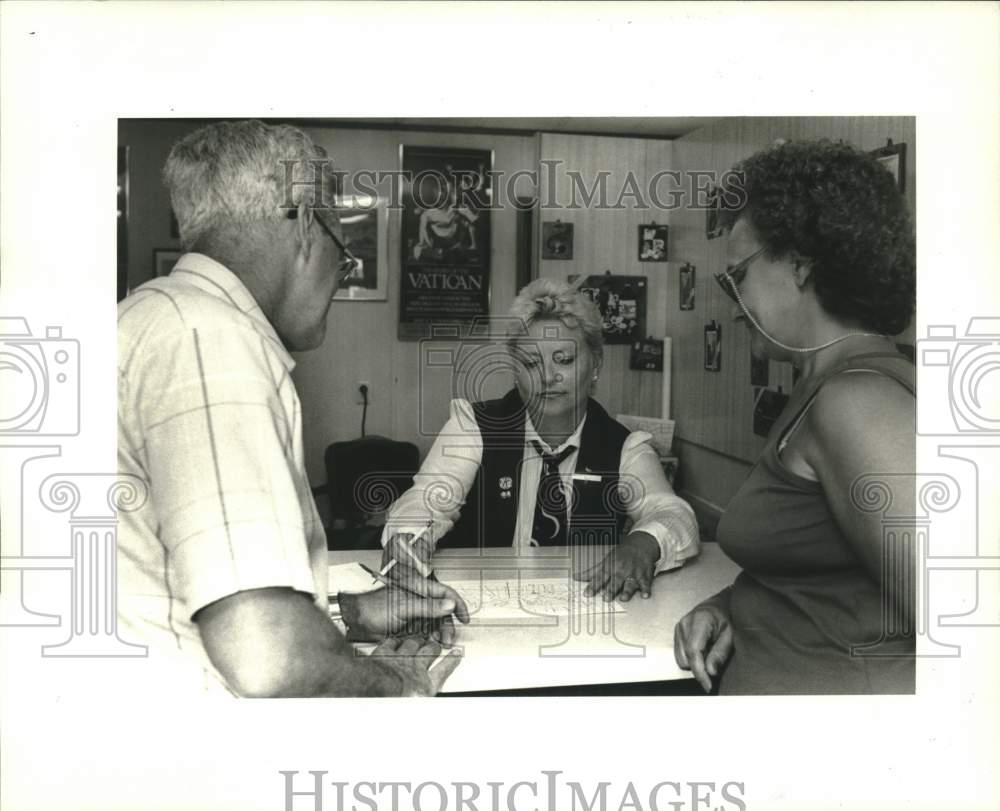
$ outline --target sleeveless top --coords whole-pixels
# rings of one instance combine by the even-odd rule
[[[779,458],[782,439],[795,429],[824,383],[835,375],[850,372],[874,372],[895,379],[915,395],[915,368],[904,356],[893,353],[872,353],[852,357],[806,384],[774,426],[761,456],[719,520],[717,536],[720,547],[743,569],[729,592],[734,649],[720,683],[719,694],[815,694],[914,693],[915,684],[914,638],[912,632],[885,637],[882,632],[883,603],[881,586],[867,571],[835,521],[820,483],[790,472]],[[852,654],[852,647],[872,645],[866,652]]]
[[[501,399],[473,403],[473,410],[483,443],[483,453],[478,472],[455,525],[437,544],[438,548],[511,546],[514,540],[520,491],[520,475],[524,452],[526,408],[515,388]],[[569,545],[618,543],[627,517],[618,495],[620,455],[629,431],[614,419],[594,399],[587,399],[587,413],[576,461],[576,472],[588,474],[587,479],[574,479],[570,527],[567,539]]]

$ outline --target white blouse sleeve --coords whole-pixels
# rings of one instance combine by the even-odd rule
[[[674,493],[663,472],[659,457],[651,443],[652,436],[648,432],[637,431],[630,434],[622,449],[620,468],[620,486],[627,513],[633,524],[631,530],[649,533],[656,539],[660,547],[660,556],[656,564],[655,573],[679,567],[686,559],[696,556],[700,549],[698,528],[692,508]]]
[[[470,403],[463,399],[451,400],[449,419],[439,433],[419,471],[415,476],[413,486],[397,499],[390,509],[381,540],[383,547],[393,535],[403,533],[417,533],[431,523],[432,527],[430,536],[435,544],[455,525],[480,466],[483,450],[482,438]]]

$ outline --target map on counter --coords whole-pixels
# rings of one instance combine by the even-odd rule
[[[448,585],[455,589],[467,603],[473,622],[499,620],[529,620],[541,616],[549,617],[594,615],[599,616],[626,611],[625,607],[618,601],[607,602],[601,597],[584,595],[585,582],[556,577],[548,578],[510,577],[499,579],[476,579],[448,581]]]

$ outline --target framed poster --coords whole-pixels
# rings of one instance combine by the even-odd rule
[[[333,300],[337,301],[383,301],[387,299],[387,226],[388,216],[387,205],[385,199],[352,197],[337,200],[343,237],[346,246],[360,262],[359,268],[340,285]]]
[[[647,278],[643,276],[622,276],[612,275],[609,271],[602,275],[588,276],[580,288],[581,292],[586,292],[598,305],[604,324],[604,339],[606,344],[630,344],[645,338]],[[570,282],[575,281],[579,276],[569,276]]]
[[[403,177],[400,242],[401,250],[401,283],[398,337],[403,340],[415,340],[432,335],[432,326],[442,324],[468,325],[472,320],[489,314],[491,235],[492,151],[402,145],[401,162]]]
[[[155,277],[164,276],[168,275],[178,260],[183,255],[184,251],[174,248],[153,248],[153,268]]]
[[[638,260],[642,262],[667,262],[668,226],[653,223],[638,226]]]
[[[694,309],[695,305],[695,295],[696,267],[687,263],[679,269],[679,309],[683,311],[689,311]]]

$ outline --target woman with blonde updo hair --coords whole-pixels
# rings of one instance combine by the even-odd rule
[[[637,593],[648,598],[655,573],[677,567],[698,552],[698,532],[692,509],[672,492],[647,432],[629,432],[590,397],[603,365],[602,320],[595,304],[574,286],[550,279],[537,279],[521,290],[510,308],[505,342],[514,373],[514,387],[499,399],[471,403],[464,399],[452,400],[451,413],[410,489],[391,508],[384,537],[386,557],[406,561],[410,538],[431,526],[412,548],[428,572],[435,547],[515,547],[609,545],[612,550],[598,562],[579,571],[578,578],[589,581],[585,592],[628,601]],[[449,504],[434,503],[434,488],[450,490]]]

